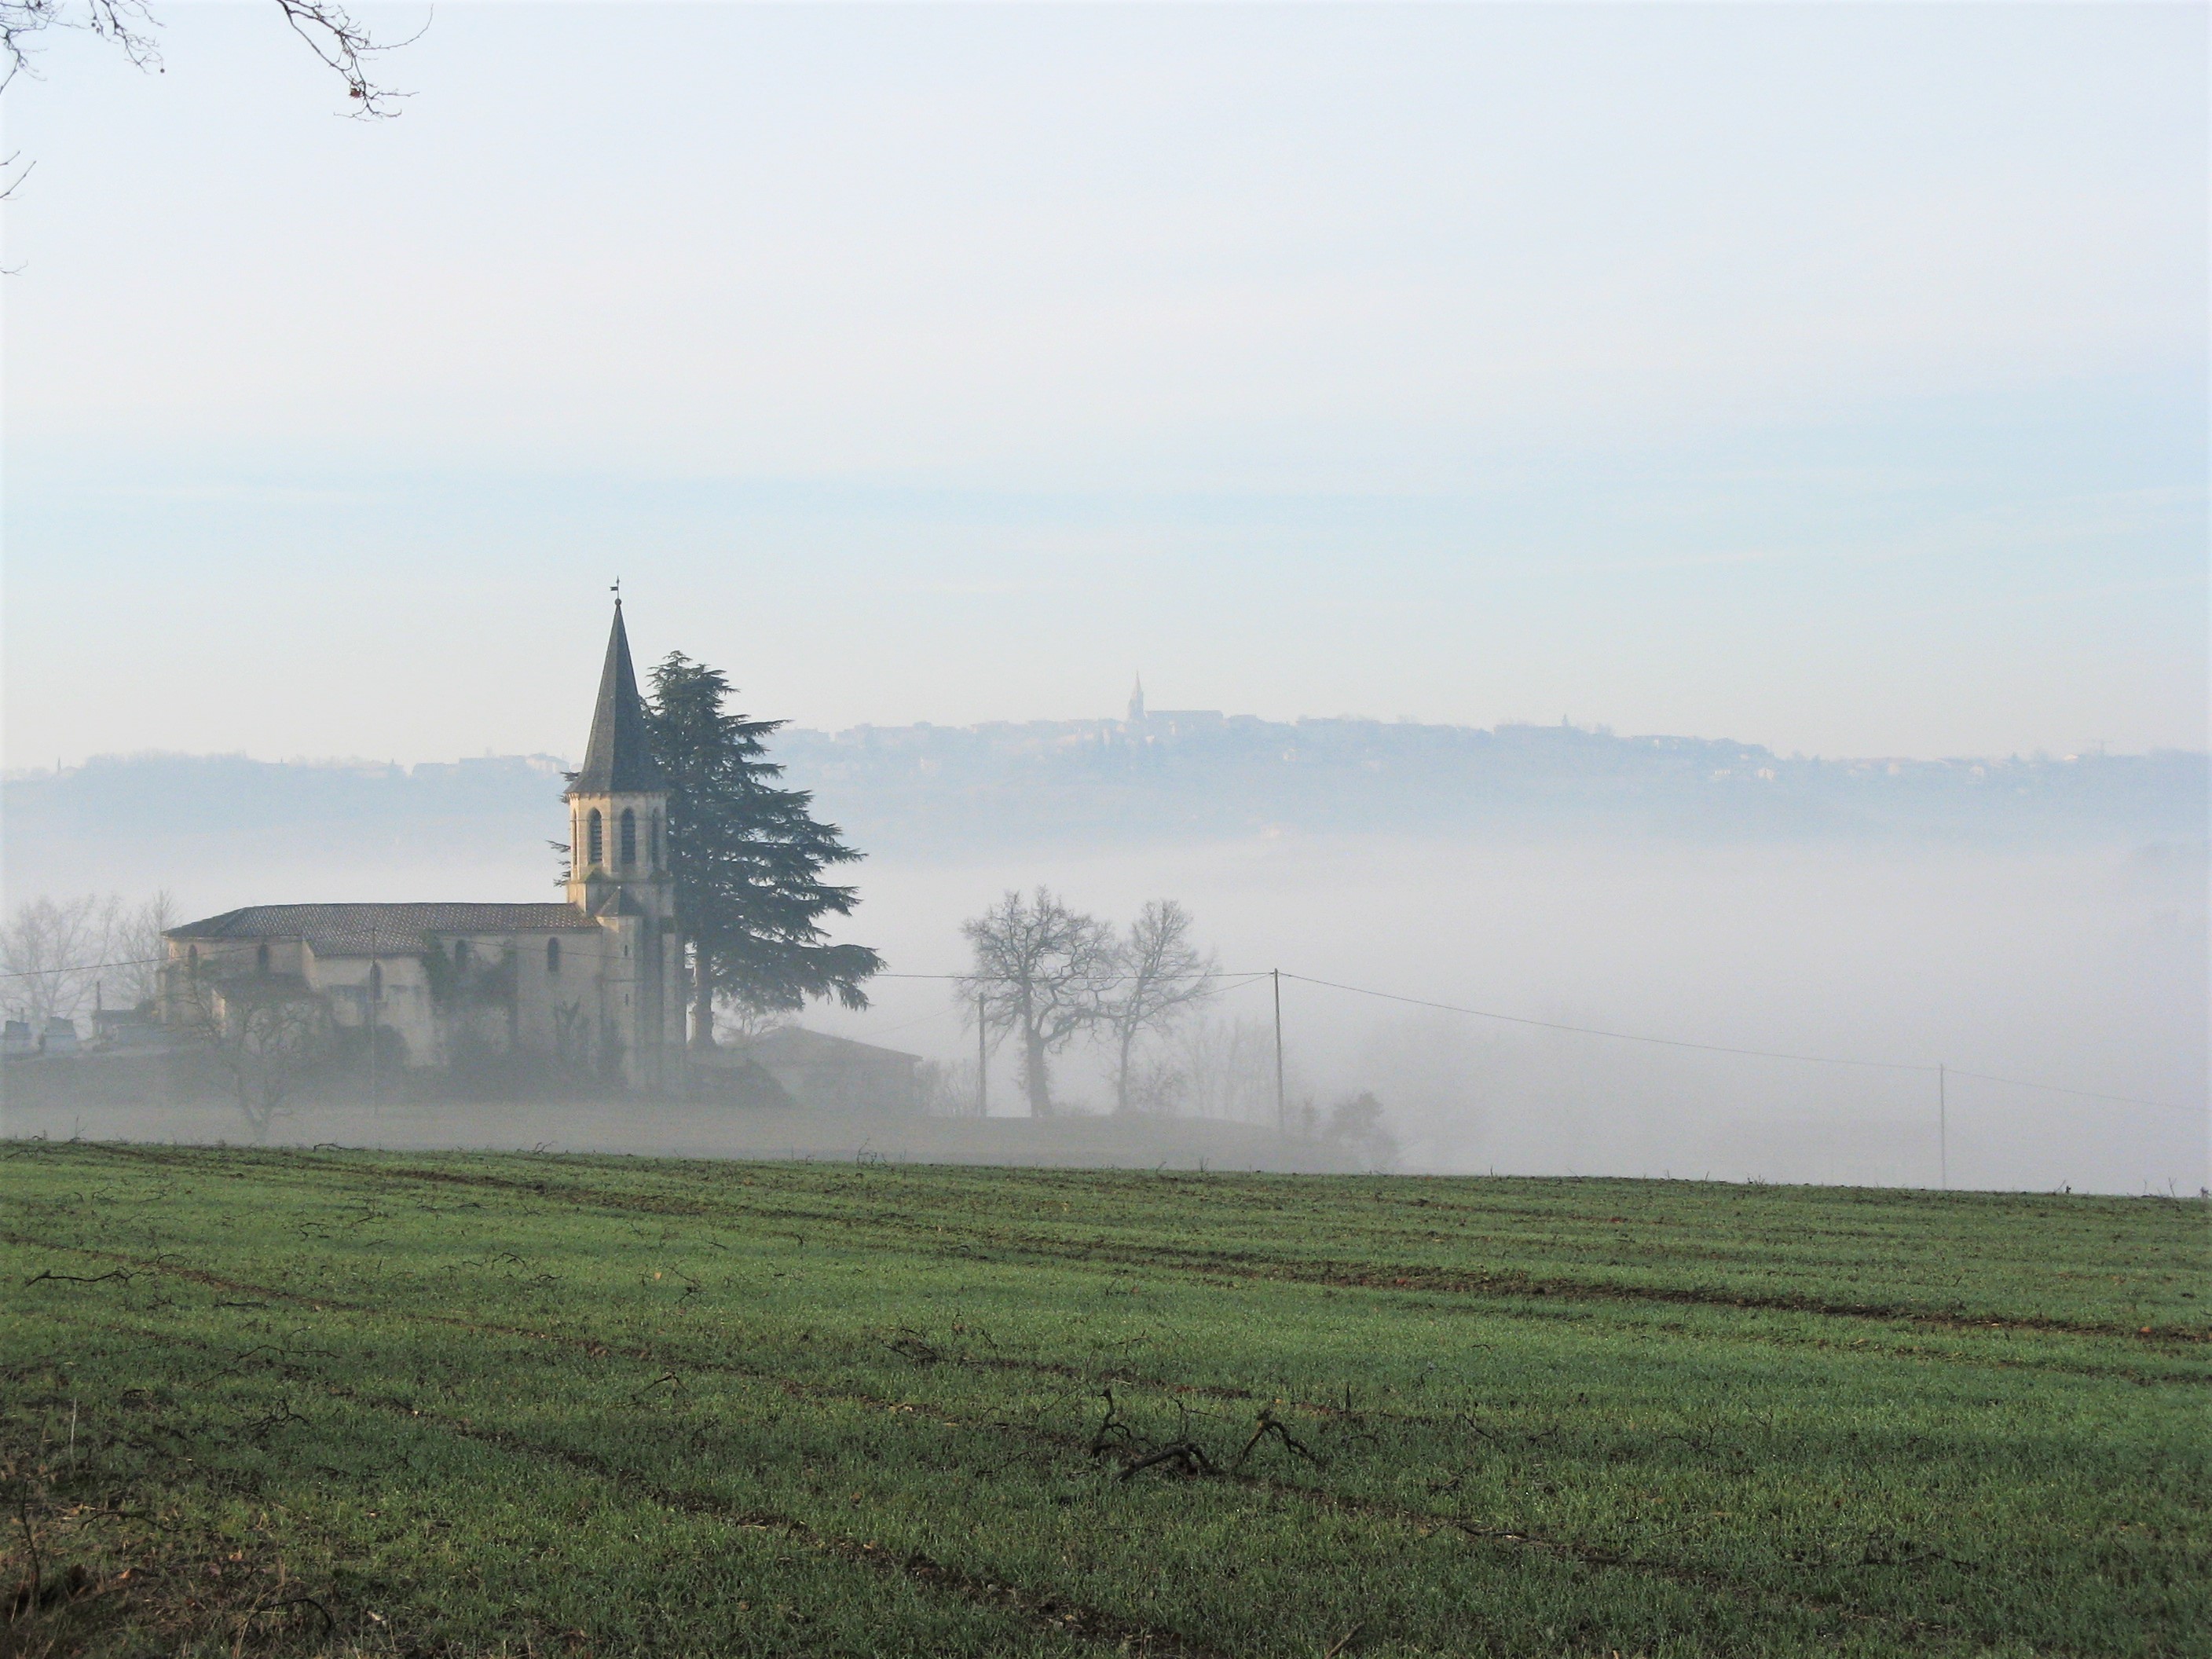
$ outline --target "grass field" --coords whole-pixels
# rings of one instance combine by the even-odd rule
[[[7,1523],[14,1653],[1303,1655],[2212,1654],[2207,1215],[2203,1203],[1632,1182],[1097,1173],[11,1143],[0,1150]]]

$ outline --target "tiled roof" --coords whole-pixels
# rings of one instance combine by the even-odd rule
[[[839,1062],[873,1058],[918,1064],[921,1056],[795,1026],[778,1027],[746,1043],[732,1046],[736,1052],[767,1063]]]
[[[419,948],[425,935],[489,934],[587,930],[598,926],[581,908],[562,902],[480,903],[459,902],[266,905],[246,907],[169,930],[164,937],[185,942],[302,939],[319,956],[385,954],[401,955]]]
[[[636,684],[621,606],[617,601],[584,762],[569,786],[569,793],[599,793],[665,789],[665,777],[651,754],[644,711]]]

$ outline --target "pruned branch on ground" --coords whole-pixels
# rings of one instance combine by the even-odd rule
[[[1272,1407],[1265,1407],[1260,1413],[1255,1431],[1236,1458],[1231,1468],[1240,1468],[1264,1438],[1272,1434],[1289,1451],[1317,1466],[1320,1461],[1310,1448],[1291,1435],[1285,1425],[1275,1416]]]
[[[1115,1455],[1127,1458],[1116,1478],[1126,1482],[1146,1470],[1166,1467],[1187,1476],[1218,1476],[1226,1473],[1188,1432],[1188,1413],[1185,1407],[1182,1434],[1176,1440],[1154,1447],[1139,1437],[1130,1425],[1121,1419],[1110,1388],[1101,1391],[1105,1411],[1092,1437],[1089,1451],[1095,1456]]]

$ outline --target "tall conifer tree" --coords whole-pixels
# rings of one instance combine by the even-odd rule
[[[843,842],[839,829],[812,817],[811,792],[780,787],[782,768],[766,758],[765,740],[785,722],[750,720],[724,709],[730,690],[726,675],[673,652],[653,670],[647,710],[653,753],[669,781],[669,855],[675,880],[678,922],[690,949],[691,1042],[698,1047],[713,1043],[713,1004],[719,995],[757,1012],[796,1012],[811,997],[832,996],[849,1009],[868,1006],[862,982],[883,966],[878,954],[865,946],[828,943],[823,919],[852,913],[856,890],[825,883],[823,872],[864,856]]]

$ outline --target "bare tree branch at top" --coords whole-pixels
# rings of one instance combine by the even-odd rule
[[[0,0],[0,92],[21,72],[37,73],[30,60],[38,36],[55,28],[82,28],[114,45],[136,67],[159,71],[163,65],[155,31],[161,26],[145,0]],[[386,119],[398,113],[398,101],[407,95],[380,84],[372,72],[374,58],[420,37],[380,44],[364,24],[337,0],[274,0],[289,27],[344,82],[354,116]]]

